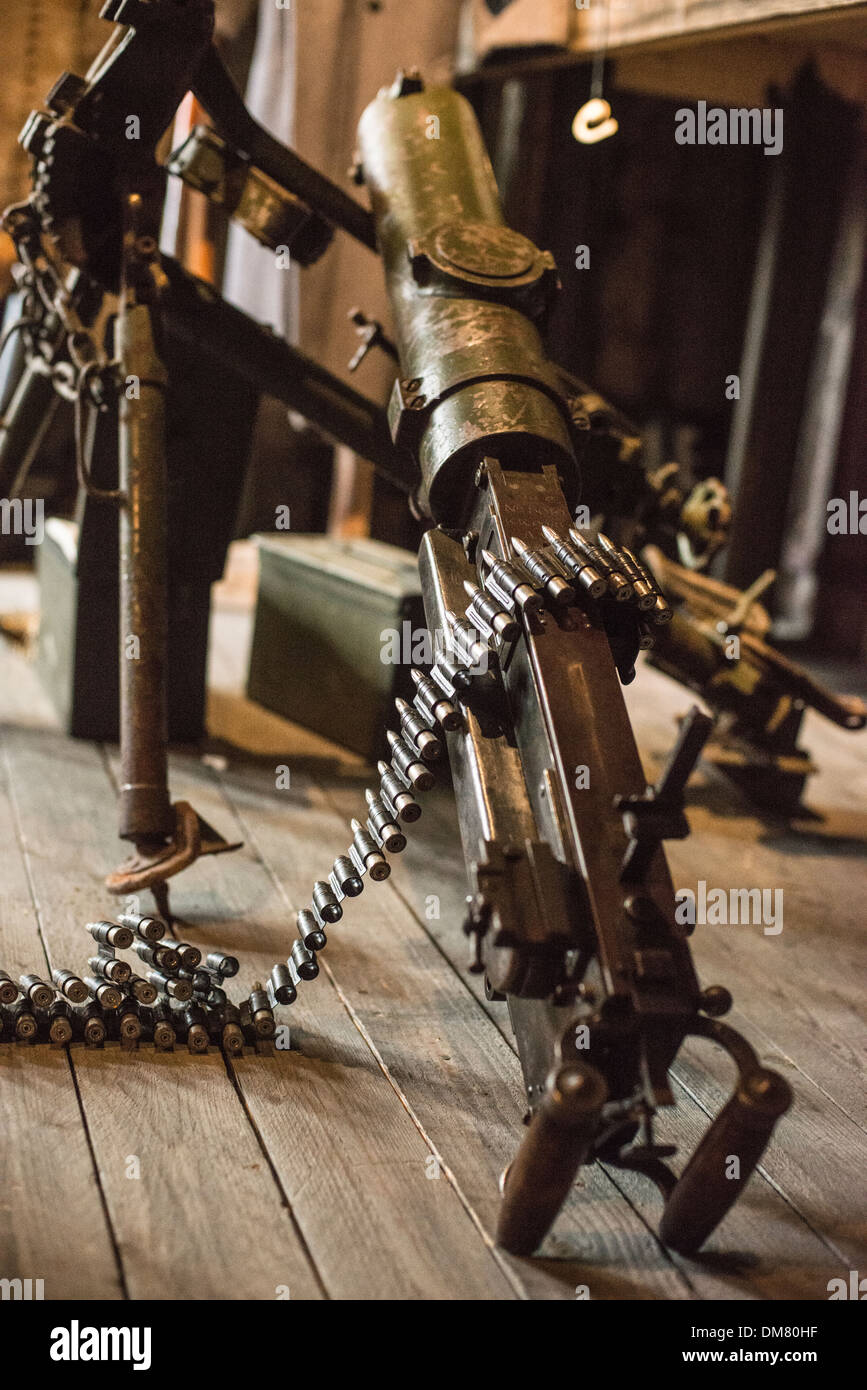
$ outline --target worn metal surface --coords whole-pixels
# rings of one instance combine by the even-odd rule
[[[717,708],[731,710],[756,738],[772,737],[775,729],[792,709],[809,707],[844,728],[856,731],[867,723],[867,710],[859,698],[835,694],[794,662],[762,640],[770,621],[763,609],[753,603],[743,608],[743,594],[732,586],[690,573],[655,551],[654,565],[666,589],[682,602],[671,629],[652,656],[655,664],[696,688]],[[737,637],[737,643],[727,649],[727,639]]]
[[[628,839],[614,797],[642,795],[645,781],[605,629],[578,607],[526,620],[524,637],[504,674],[530,800],[543,831],[584,885],[584,912],[598,949],[606,994],[630,994],[634,1008],[659,1032],[661,1051],[653,1074],[661,1074],[669,1063],[666,1023],[692,1012],[698,991],[683,933],[674,927],[674,899],[670,877],[661,848],[652,858],[640,889],[659,911],[659,945],[670,952],[673,971],[669,986],[635,978],[633,957],[639,933],[625,906],[629,893],[619,879]],[[507,559],[512,557],[511,537],[518,536],[532,545],[541,542],[543,524],[567,532],[570,517],[552,470],[544,470],[541,478],[528,474],[507,474],[488,464],[473,524],[482,546]],[[587,768],[587,778],[577,778],[579,768]]]
[[[417,453],[423,477],[421,504],[436,520],[460,525],[470,505],[474,469],[486,452],[495,455],[506,466],[556,465],[571,492],[578,478],[571,418],[555,371],[546,358],[535,321],[543,314],[557,279],[552,259],[505,226],[494,177],[472,110],[464,98],[448,89],[417,90],[413,80],[403,81],[368,105],[358,129],[363,178],[369,189],[395,322],[402,372],[389,408],[393,435]]]
[[[180,148],[173,152],[167,166],[168,170],[223,208],[258,241],[274,250],[288,251],[299,264],[307,265],[318,259],[331,242],[332,228],[315,216],[306,204],[250,163],[249,159],[233,148],[208,126],[196,126]]]
[[[247,109],[215,47],[211,45],[205,53],[192,81],[192,88],[199,101],[232,143],[247,154],[254,165],[277,184],[300,198],[330,225],[340,227],[361,243],[374,250],[376,243],[374,225],[369,213],[342,189],[308,164],[255,121]]]
[[[119,484],[125,498],[120,512],[120,615],[121,781],[119,796],[119,835],[135,842],[164,841],[172,831],[173,819],[168,792],[166,687],[167,501],[166,493],[165,402],[167,376],[156,347],[152,305],[142,300],[134,282],[150,269],[135,252],[134,243],[146,234],[140,222],[130,219],[117,336],[118,353],[123,379],[136,381],[138,388],[123,393],[119,411]]]
[[[224,839],[185,802],[170,803],[167,758],[167,540],[168,510],[165,425],[166,370],[160,354],[160,292],[165,282],[158,255],[157,238],[162,203],[160,182],[146,177],[126,195],[117,340],[119,374],[125,387],[119,404],[120,562],[120,670],[121,775],[119,793],[119,835],[134,842],[134,853],[105,883],[115,895],[151,888],[160,914],[171,922],[166,881],[200,857],[241,847]]]
[[[536,822],[526,788],[520,752],[507,732],[498,733],[469,708],[464,707],[462,727],[445,735],[460,814],[461,835],[470,876],[490,863],[493,847],[505,848],[507,861],[513,848],[516,860],[527,862],[545,839]],[[564,953],[575,940],[566,876],[559,883],[546,879],[547,895],[540,901],[537,876],[511,876],[506,881],[507,902],[499,898],[493,929],[485,945],[485,965],[493,987],[501,991],[550,994],[563,969]],[[460,544],[435,527],[423,539],[419,562],[428,628],[434,634],[447,630],[445,611],[461,612],[466,603],[463,581],[477,578],[476,570],[467,560]],[[488,880],[488,896],[495,885]]]

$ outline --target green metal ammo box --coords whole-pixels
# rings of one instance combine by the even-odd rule
[[[413,552],[369,539],[340,540],[319,535],[266,535],[253,537],[259,549],[259,584],[247,690],[249,699],[372,760],[386,752],[385,728],[395,726],[394,696],[401,695],[410,700],[414,691],[410,675],[413,638],[425,625],[416,557]],[[382,659],[394,654],[396,633],[400,636],[401,662]]]

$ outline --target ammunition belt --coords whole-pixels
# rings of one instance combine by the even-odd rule
[[[520,638],[522,614],[537,612],[546,604],[557,607],[579,602],[605,622],[621,679],[631,680],[637,649],[651,643],[653,627],[668,622],[672,613],[652,577],[630,551],[617,548],[602,534],[593,542],[573,528],[567,540],[545,527],[546,548],[534,550],[514,539],[515,561],[500,561],[483,550],[481,585],[465,582],[468,603],[462,616],[447,612],[448,631],[428,675],[413,668],[414,701],[395,700],[398,727],[387,732],[391,762],[379,761],[380,788],[366,790],[367,819],[351,821],[352,842],[335,860],[328,876],[315,881],[310,904],[296,914],[297,937],[285,962],[275,963],[264,986],[257,980],[239,1007],[227,998],[224,983],[238,973],[239,961],[217,950],[203,959],[199,947],[170,938],[168,924],[158,917],[133,912],[86,924],[98,952],[89,958],[89,975],[54,969],[51,983],[34,974],[21,975],[17,982],[0,969],[0,1041],[102,1044],[108,1037],[131,1049],[144,1040],[165,1051],[184,1041],[192,1053],[206,1052],[212,1043],[234,1057],[247,1046],[268,1045],[277,1035],[276,1009],[294,1004],[301,984],[319,976],[318,953],[327,945],[327,929],[342,919],[344,902],[361,894],[365,878],[383,882],[392,871],[387,857],[407,847],[405,829],[422,815],[417,796],[435,785],[433,767],[445,757],[444,735],[464,726],[463,706],[479,714],[482,727],[496,732],[508,721],[498,674],[512,644]],[[627,638],[622,620],[607,626],[613,615],[631,610],[633,619]],[[117,953],[131,950],[139,958],[141,975]]]

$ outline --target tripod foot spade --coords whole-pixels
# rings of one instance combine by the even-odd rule
[[[152,843],[138,844],[134,853],[113,873],[107,876],[105,883],[109,892],[119,896],[136,894],[146,889],[152,889],[159,908],[167,908],[168,894],[164,883],[204,855],[222,853],[241,848],[242,841],[230,843],[221,836],[186,802],[180,801],[173,805],[175,816],[175,828],[172,838],[166,843],[156,845]]]

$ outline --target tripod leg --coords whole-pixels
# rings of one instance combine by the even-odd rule
[[[140,846],[164,844],[174,831],[174,818],[168,794],[166,691],[166,579],[167,487],[165,441],[166,372],[158,352],[155,331],[155,291],[156,241],[141,211],[145,201],[136,192],[127,195],[121,302],[117,333],[122,374],[132,387],[121,397],[119,423],[119,479],[124,498],[120,523],[120,653],[121,740],[120,836]]]
[[[167,372],[161,357],[160,287],[165,278],[159,265],[158,237],[162,185],[143,176],[141,192],[126,190],[122,271],[117,345],[124,388],[119,410],[119,475],[122,500],[120,530],[120,712],[121,782],[119,804],[119,836],[134,843],[135,853],[105,881],[110,892],[123,896],[163,882],[202,855],[238,848],[221,837],[186,802],[170,803],[168,784],[167,669],[167,518],[166,410]]]

